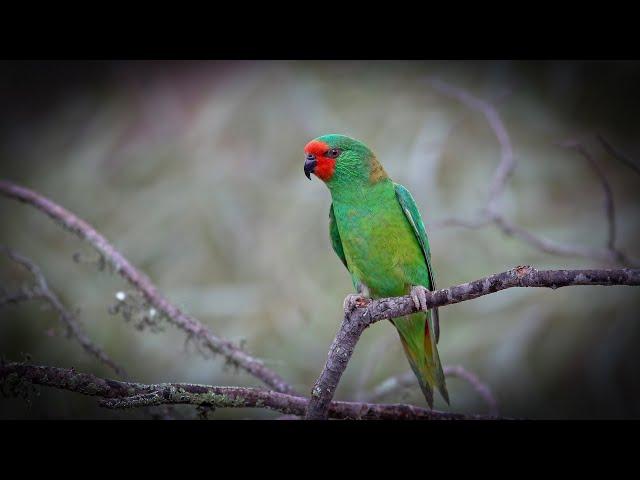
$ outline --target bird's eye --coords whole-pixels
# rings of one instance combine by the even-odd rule
[[[335,148],[328,150],[328,151],[326,155],[328,157],[334,159],[338,157],[340,155],[341,151],[340,149]]]

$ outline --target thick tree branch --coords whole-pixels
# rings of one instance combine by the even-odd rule
[[[73,370],[47,366],[38,366],[21,363],[0,364],[0,383],[5,384],[7,390],[19,390],[22,382],[61,389],[101,398],[100,405],[107,408],[120,409],[144,407],[161,405],[186,404],[217,408],[264,408],[280,412],[287,415],[303,416],[309,399],[284,393],[255,388],[235,387],[223,387],[178,383],[167,383],[151,385],[105,379]],[[495,416],[473,415],[435,411],[404,404],[382,404],[334,401],[329,404],[328,417],[339,419],[434,420],[495,419]]]
[[[81,239],[87,241],[113,268],[116,272],[142,294],[147,302],[167,318],[169,322],[201,341],[211,352],[223,354],[230,363],[245,370],[252,375],[278,391],[292,393],[294,389],[276,373],[267,367],[258,359],[251,356],[229,341],[215,335],[195,318],[183,312],[158,291],[156,287],[146,275],[138,270],[99,233],[89,224],[72,213],[36,192],[0,179],[0,193],[9,198],[29,204],[46,214],[63,227]]]
[[[520,266],[511,270],[459,285],[426,293],[426,304],[428,309],[452,304],[476,298],[510,288],[519,287],[538,287],[554,289],[574,285],[600,285],[604,286],[621,285],[636,286],[640,285],[640,270],[626,269],[596,270],[547,270],[539,271],[529,266]],[[363,331],[372,324],[381,320],[400,317],[417,311],[413,300],[408,296],[389,298],[368,301],[365,306],[346,313],[339,330],[329,350],[327,361],[320,376],[313,387],[306,415],[306,419],[325,419],[337,386],[359,339]]]

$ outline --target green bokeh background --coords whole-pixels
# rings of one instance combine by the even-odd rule
[[[391,177],[411,191],[423,215],[430,239],[438,286],[449,286],[527,263],[539,268],[615,267],[593,260],[545,254],[490,227],[477,230],[429,226],[451,216],[471,218],[484,203],[499,156],[499,144],[482,115],[430,88],[428,79],[434,76],[495,102],[510,135],[518,165],[502,199],[506,217],[537,234],[564,243],[597,247],[605,245],[607,232],[601,185],[583,157],[556,144],[570,137],[584,142],[606,173],[615,193],[618,245],[633,258],[638,258],[640,176],[605,153],[594,137],[599,132],[631,157],[639,160],[640,63],[636,62],[551,62],[193,61],[189,62],[3,63],[0,176],[38,190],[94,225],[169,298],[221,336],[240,342],[302,392],[308,392],[321,369],[341,318],[343,297],[352,290],[349,276],[331,249],[328,234],[329,193],[319,180],[307,181],[302,172],[304,144],[323,133],[343,133],[362,140],[375,151]],[[573,287],[556,290],[513,289],[442,309],[440,351],[444,364],[466,366],[491,387],[504,415],[535,418],[640,418],[639,292],[630,287]],[[1,242],[36,260],[65,304],[76,309],[89,334],[139,382],[177,381],[221,385],[261,385],[252,377],[225,367],[223,358],[204,358],[180,331],[167,324],[162,332],[141,331],[108,311],[118,291],[129,290],[122,278],[95,268],[92,250],[30,207],[0,197]],[[0,352],[6,360],[20,360],[28,353],[33,363],[62,366],[113,378],[113,373],[84,352],[75,341],[67,339],[54,313],[32,303],[0,308]],[[335,398],[363,401],[378,383],[409,368],[392,325],[382,322],[366,331],[343,378]],[[20,399],[0,398],[0,418],[142,418],[142,411],[104,411],[93,398],[41,388],[29,405]],[[488,408],[465,382],[452,377],[449,382],[451,408],[437,398],[437,409],[482,413]],[[23,270],[2,257],[0,261],[0,285],[9,292],[30,280]],[[277,418],[278,413],[255,409],[217,410],[211,418]],[[416,385],[384,399],[426,405]],[[181,416],[195,417],[194,408],[180,407]],[[72,260],[77,251],[84,261]]]

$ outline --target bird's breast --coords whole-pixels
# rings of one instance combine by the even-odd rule
[[[373,298],[405,294],[412,284],[421,283],[423,277],[428,277],[426,266],[422,252],[412,229],[400,207],[397,203],[385,208],[377,208],[376,206],[338,205],[334,204],[336,220],[348,266],[352,274],[368,287]]]

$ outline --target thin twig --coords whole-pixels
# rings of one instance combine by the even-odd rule
[[[581,143],[571,140],[563,142],[562,146],[575,149],[588,163],[600,181],[604,195],[605,214],[607,219],[608,227],[608,238],[607,245],[610,251],[615,251],[616,228],[615,227],[615,210],[612,189],[604,172],[587,149]]]
[[[474,96],[465,90],[448,84],[438,79],[432,79],[431,84],[434,88],[442,93],[457,99],[469,107],[483,114],[494,133],[499,143],[500,149],[500,161],[494,175],[489,194],[487,205],[488,212],[493,212],[498,210],[498,202],[515,167],[515,162],[512,145],[509,136],[499,113],[490,102],[484,100]]]
[[[443,369],[445,376],[457,377],[467,381],[474,389],[485,401],[489,407],[489,411],[490,415],[499,416],[499,411],[497,403],[488,385],[484,383],[473,373],[460,366],[445,366]],[[406,387],[415,386],[416,382],[415,375],[411,370],[402,374],[388,378],[375,387],[368,399],[371,401],[376,401]]]
[[[42,300],[48,303],[58,314],[59,318],[66,328],[69,335],[77,340],[85,351],[110,368],[123,379],[129,379],[128,375],[124,368],[109,357],[104,350],[92,341],[85,331],[76,315],[66,308],[59,298],[49,286],[46,278],[39,267],[30,259],[6,246],[0,245],[0,251],[4,252],[10,259],[27,269],[33,276],[37,284],[34,288],[24,288],[13,295],[0,299],[0,305],[7,303],[17,303],[32,300]],[[159,414],[151,409],[145,409],[152,418],[158,418],[168,420],[174,419],[176,414],[170,406],[164,406]]]
[[[38,266],[30,259],[11,249],[4,245],[0,245],[0,252],[4,253],[9,258],[23,267],[32,274],[37,284],[35,288],[30,289],[28,293],[24,291],[21,292],[23,296],[22,300],[33,299],[40,299],[46,301],[57,313],[61,322],[65,325],[69,334],[76,338],[84,350],[114,371],[117,375],[127,376],[125,369],[112,360],[104,351],[104,350],[93,342],[91,340],[74,314],[65,307],[59,298],[50,288],[44,275]]]
[[[629,167],[637,173],[640,174],[640,166],[634,161],[629,157],[623,153],[619,150],[613,147],[602,135],[598,134],[597,137],[603,146],[606,151],[612,156],[620,161]]]
[[[224,355],[229,363],[245,370],[252,375],[278,391],[290,393],[294,392],[293,388],[276,373],[264,365],[262,361],[249,355],[230,341],[215,335],[195,318],[183,312],[160,293],[151,280],[143,273],[138,270],[97,231],[89,224],[75,215],[39,193],[7,181],[0,180],[0,193],[8,197],[28,204],[43,212],[79,238],[88,242],[106,259],[116,272],[142,294],[148,303],[166,317],[168,321],[200,341],[211,351]]]
[[[500,149],[500,161],[494,173],[488,199],[485,206],[478,213],[477,218],[470,220],[454,218],[446,218],[433,223],[432,228],[452,227],[461,227],[475,229],[493,224],[506,235],[514,237],[541,251],[555,255],[587,258],[603,262],[631,266],[638,266],[615,247],[615,215],[611,188],[602,171],[582,146],[579,147],[580,153],[587,158],[600,180],[604,188],[609,232],[607,246],[603,248],[592,248],[584,246],[563,244],[538,236],[516,225],[505,217],[499,207],[499,200],[503,196],[507,183],[515,168],[515,163],[512,145],[506,128],[497,110],[490,102],[477,97],[462,88],[450,85],[438,79],[432,79],[431,86],[443,94],[456,99],[471,109],[482,113],[497,138]],[[635,164],[615,150],[602,138],[602,137],[598,137],[612,155],[616,156],[633,168],[638,168]]]

